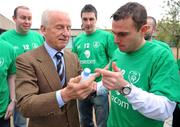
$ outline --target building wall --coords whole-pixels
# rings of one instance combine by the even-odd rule
[[[15,23],[7,18],[1,14],[0,15],[0,30],[6,30],[15,28]]]

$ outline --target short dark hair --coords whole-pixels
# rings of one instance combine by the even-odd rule
[[[153,21],[153,27],[157,27],[156,26],[157,23],[155,18],[151,16],[148,16],[147,19],[152,19]]]
[[[97,12],[96,8],[92,5],[90,4],[88,4],[84,6],[81,11],[81,16],[82,18],[82,13],[89,12],[93,12],[95,14],[96,20],[97,18]]]
[[[18,9],[25,9],[29,10],[29,8],[25,6],[19,6],[15,8],[14,11],[13,17],[17,17],[17,13]]]
[[[138,32],[142,26],[147,23],[147,14],[146,10],[144,6],[136,2],[129,2],[119,8],[111,17],[113,18],[113,20],[117,21],[123,19],[125,19],[131,17],[134,22],[135,26]]]

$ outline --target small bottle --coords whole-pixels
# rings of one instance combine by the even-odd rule
[[[81,82],[88,79],[89,78],[91,74],[91,70],[89,68],[85,68],[81,74],[82,78],[80,82]],[[96,96],[96,91],[95,91],[91,93],[90,94],[87,98],[89,98],[93,96]]]
[[[85,68],[81,74],[82,78],[81,81],[84,80],[88,79],[91,73],[91,70],[89,68]]]

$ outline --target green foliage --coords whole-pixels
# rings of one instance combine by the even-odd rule
[[[168,45],[179,48],[180,46],[180,41],[179,43],[180,39],[180,1],[178,0],[167,0],[165,1],[164,2],[164,7],[163,5],[164,10],[163,19],[160,20],[157,25],[158,31],[157,35],[158,39],[165,41],[166,42],[170,44]]]

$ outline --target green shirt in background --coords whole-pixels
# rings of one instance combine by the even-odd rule
[[[178,68],[176,63],[172,55],[170,54],[168,49],[164,47],[151,42],[146,42],[140,49],[135,52],[129,53],[120,52],[118,48],[115,52],[112,59],[122,71],[126,80],[134,85],[139,88],[143,89],[143,90],[157,95],[164,96],[173,101],[180,102],[180,93],[179,95],[180,87],[180,79],[178,73]],[[137,111],[133,109],[131,105],[126,98],[117,91],[111,91],[111,101],[110,112],[108,120],[108,127],[163,127],[163,122],[151,119],[146,117]]]
[[[77,36],[73,44],[72,51],[77,54],[80,61],[80,63],[83,69],[86,68],[90,68],[92,73],[94,73],[94,70],[97,68],[104,68],[109,62],[112,57],[113,52],[114,52],[117,47],[117,46],[114,42],[114,38],[113,34],[107,31],[101,30],[97,30],[91,34],[87,34],[84,32]],[[95,81],[99,81],[101,79],[99,78]]]
[[[158,44],[168,49],[169,50],[171,50],[171,49],[168,44],[159,40],[157,40],[153,38],[151,42]],[[172,52],[173,51],[171,51],[171,52]]]
[[[8,76],[12,74],[15,74],[16,72],[15,62],[16,56],[15,52],[12,46],[6,42],[4,40],[0,39],[0,118],[2,118],[4,116],[10,101],[10,97],[8,81]]]
[[[180,59],[178,59],[177,62],[179,70],[179,77],[180,75]],[[180,108],[180,104],[178,104],[179,110]]]
[[[7,31],[3,33],[2,33],[0,37],[11,44],[12,44],[17,54],[18,57],[19,55],[24,53],[25,52],[33,49],[38,47],[43,44],[44,40],[42,36],[37,32],[35,31],[29,30],[27,34],[22,34],[18,33],[14,30],[9,30]]]
[[[180,59],[178,59],[177,62],[179,70],[180,72]]]

